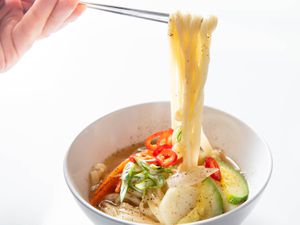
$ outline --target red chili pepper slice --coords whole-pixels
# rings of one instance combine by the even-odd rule
[[[205,159],[205,163],[204,164],[206,168],[215,168],[219,169],[219,170],[212,174],[211,175],[212,178],[217,181],[221,181],[221,175],[220,168],[217,162],[214,158],[210,157],[208,157]]]
[[[178,159],[177,160],[174,165],[178,165],[182,163],[183,161],[183,157],[181,157]]]
[[[170,129],[165,130],[158,139],[157,141],[157,145],[159,146],[164,145],[166,146],[167,145],[170,147],[172,147],[172,139],[173,129],[170,128]]]
[[[164,167],[168,167],[174,165],[177,161],[178,156],[177,155],[171,148],[165,148],[161,150],[156,157],[160,166]]]
[[[155,144],[157,143],[153,144],[153,141],[154,143],[156,138],[156,142],[161,135],[162,135],[163,131],[158,131],[160,132],[157,132],[147,137],[147,138],[144,144],[145,144],[145,147],[150,150],[155,150],[157,148],[157,144]]]
[[[168,129],[164,131],[160,131],[153,134],[147,137],[147,138],[144,144],[145,144],[145,147],[150,150],[155,150],[161,145],[168,145],[170,148],[172,145],[171,141],[172,142],[171,138],[170,138],[173,132],[173,129]]]
[[[129,157],[129,159],[131,162],[135,162],[135,157],[137,157],[149,164],[156,164],[158,163],[157,159],[153,156],[153,152],[149,150],[147,150],[133,154]]]
[[[157,157],[155,156],[159,155],[160,152],[165,149],[170,149],[173,147],[168,145],[169,144],[163,144],[165,145],[158,146],[153,152],[153,156]]]

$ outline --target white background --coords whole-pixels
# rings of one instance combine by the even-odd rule
[[[167,33],[167,25],[88,10],[79,20],[47,39],[37,42],[15,67],[5,74],[0,74],[0,225],[90,225],[89,221],[77,206],[64,181],[62,170],[63,159],[68,147],[77,134],[86,126],[98,118],[118,108],[143,102],[169,99],[169,53]],[[299,213],[300,157],[299,149],[300,101],[300,3],[295,0],[204,1],[177,1],[173,0],[145,1],[107,1],[106,2],[139,8],[166,11],[182,8],[202,13],[210,13],[219,16],[219,25],[213,37],[209,75],[206,87],[206,104],[230,112],[255,128],[269,142],[274,158],[274,169],[271,181],[259,204],[245,221],[243,225],[284,224],[298,224]]]

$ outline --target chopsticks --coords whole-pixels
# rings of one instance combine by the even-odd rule
[[[168,23],[169,14],[167,13],[157,12],[145,10],[128,8],[124,7],[107,5],[103,4],[80,1],[80,3],[84,5],[88,8],[99,10],[107,12],[134,17],[147,20],[164,23]]]

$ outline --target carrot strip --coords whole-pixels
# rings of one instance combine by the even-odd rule
[[[120,193],[122,182],[122,181],[120,178],[119,181],[115,189],[116,194],[117,193]]]
[[[89,199],[91,205],[96,206],[99,204],[104,197],[106,195],[115,191],[115,189],[117,186],[120,180],[120,178],[119,176],[122,172],[124,168],[129,161],[129,159],[126,159],[117,166],[108,176],[95,191],[90,200]]]

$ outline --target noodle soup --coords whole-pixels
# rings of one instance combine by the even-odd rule
[[[217,24],[217,18],[212,16],[207,18],[199,16],[185,15],[178,12],[170,15],[169,26],[169,34],[174,66],[174,74],[172,74],[172,90],[171,109],[172,127],[166,130],[159,131],[147,137],[143,143],[125,149],[107,158],[105,162],[95,164],[90,172],[90,204],[109,215],[120,219],[147,224],[160,224],[169,225],[189,223],[203,220],[220,215],[238,206],[247,200],[249,193],[247,182],[239,170],[232,165],[224,153],[212,147],[202,128],[202,115],[204,99],[204,89],[208,70],[210,45],[212,33]]]
[[[179,134],[169,130],[158,132],[150,136],[146,139],[145,144],[139,144],[128,147],[118,151],[110,156],[102,163],[98,163],[93,166],[90,173],[90,199],[92,204],[100,210],[112,216],[125,220],[136,222],[152,224],[177,224],[193,222],[213,217],[229,211],[246,201],[249,192],[247,183],[236,164],[230,159],[220,150],[213,149],[209,156],[201,149],[197,167],[187,172],[181,172],[182,158],[180,155],[168,153],[166,146],[175,135],[177,139]],[[99,174],[96,184],[94,174]],[[127,181],[128,188],[124,189],[124,185]],[[175,204],[174,201],[180,203],[182,207]],[[162,137],[167,141],[162,143]],[[113,186],[107,190],[108,186]],[[93,198],[98,198],[97,202]],[[118,172],[122,170],[122,174]]]

